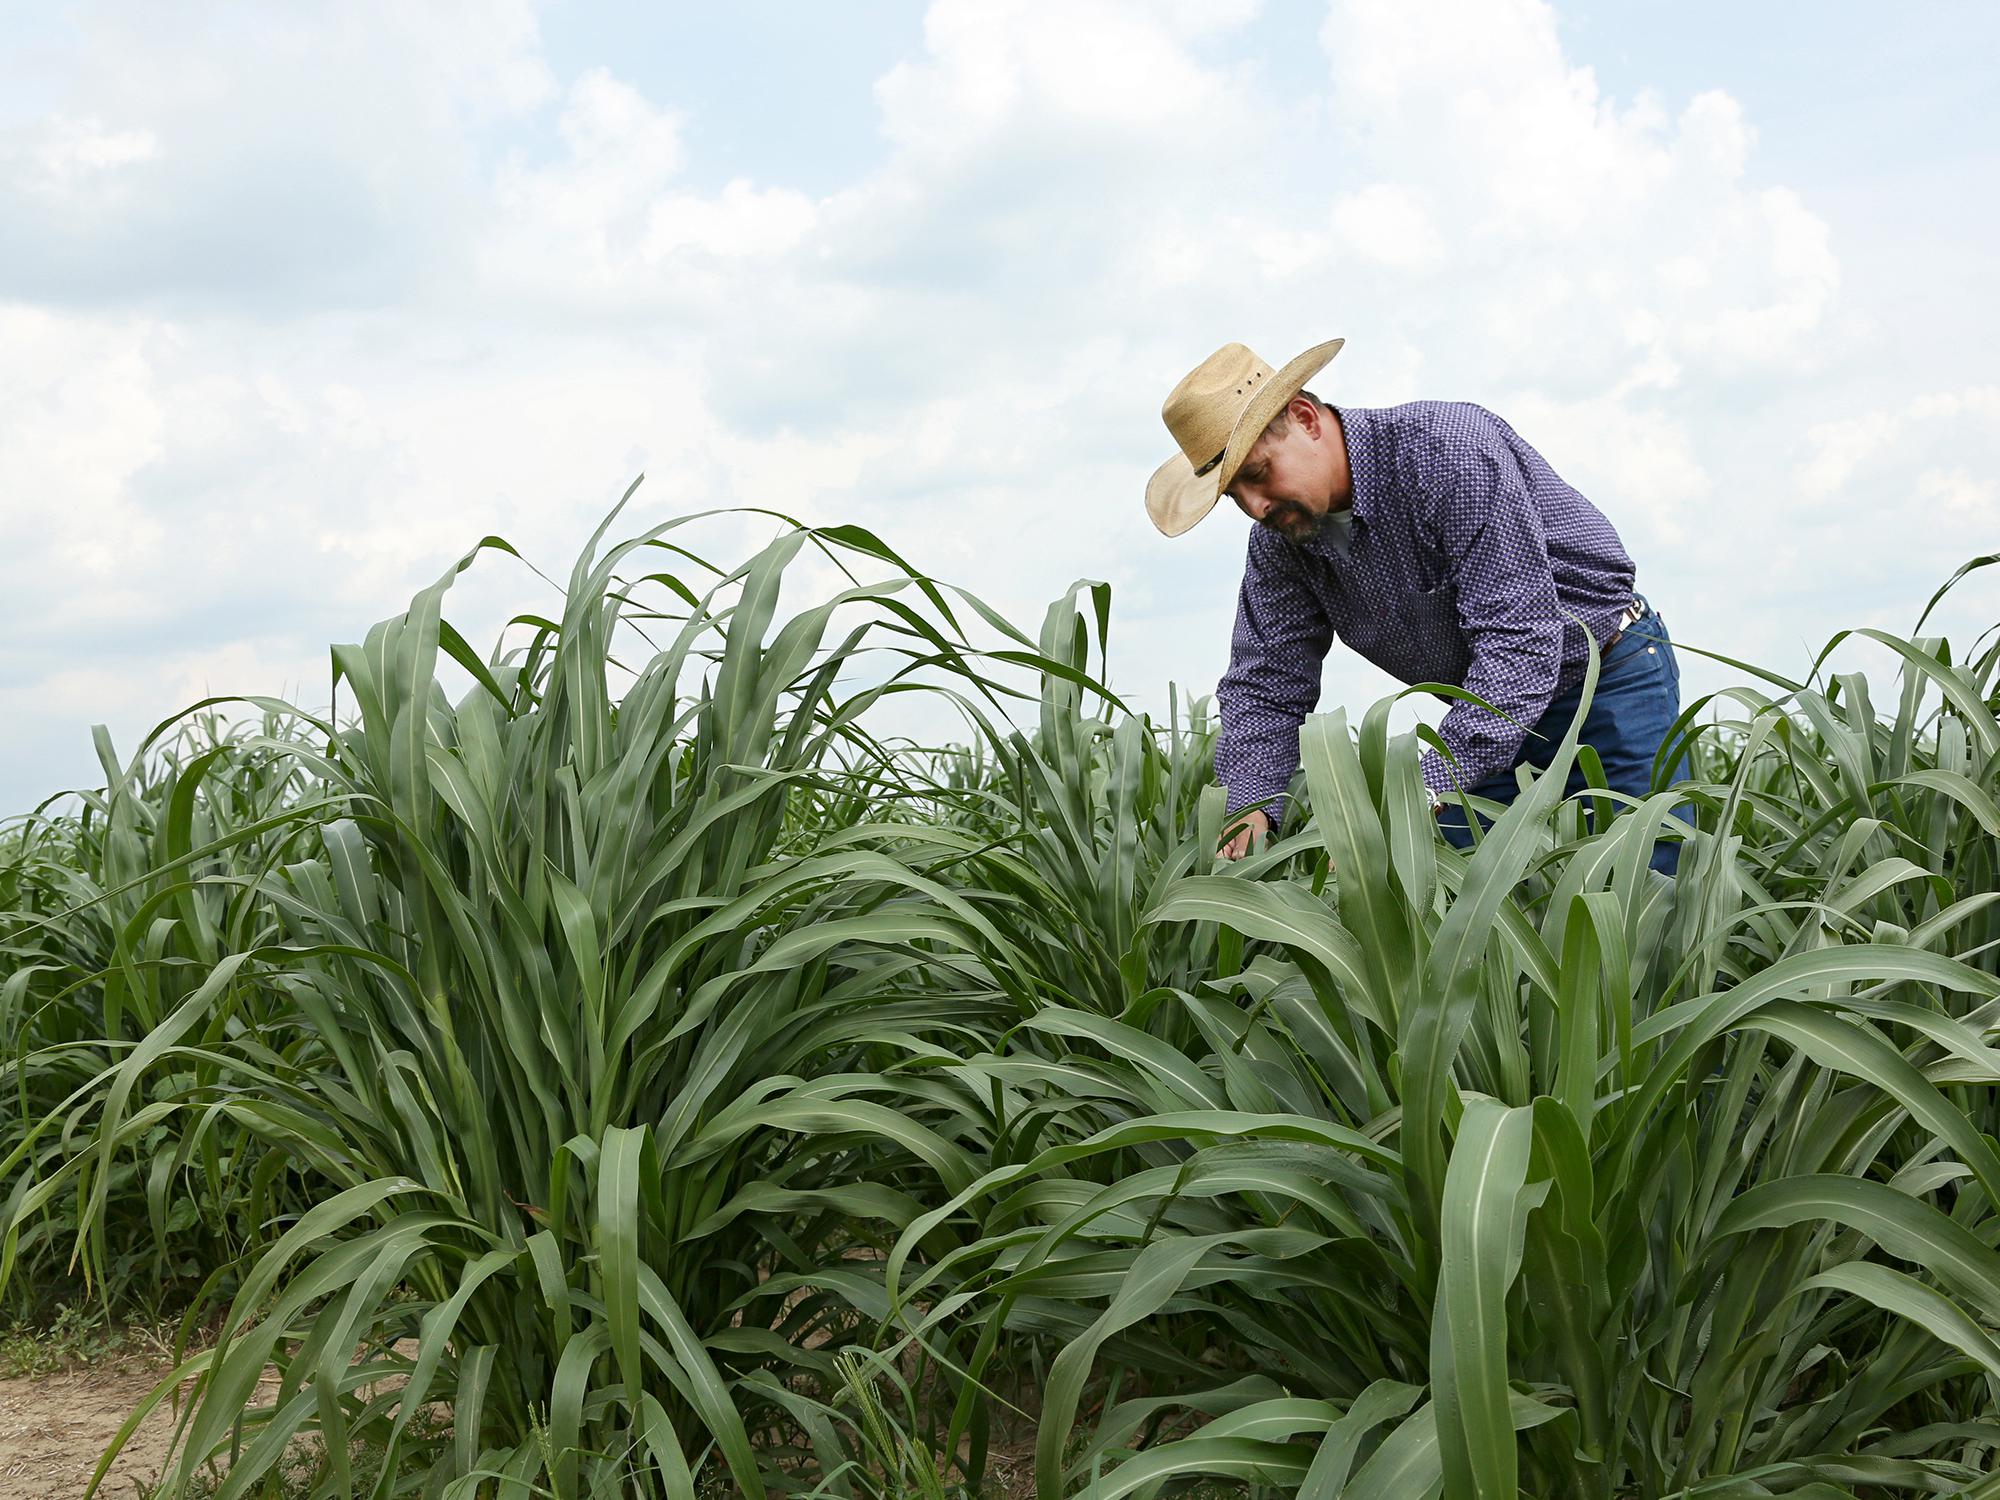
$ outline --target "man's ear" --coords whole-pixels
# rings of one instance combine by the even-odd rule
[[[1322,434],[1324,411],[1312,400],[1302,394],[1294,397],[1287,407],[1287,415],[1291,421],[1303,427],[1309,437],[1317,440]]]

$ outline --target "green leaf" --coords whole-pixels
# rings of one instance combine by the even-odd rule
[[[1467,1098],[1446,1176],[1441,1216],[1444,1239],[1431,1346],[1437,1427],[1447,1495],[1455,1500],[1518,1495],[1518,1462],[1509,1403],[1507,1294],[1518,1273],[1530,1196],[1524,1188],[1532,1138],[1531,1111],[1525,1107],[1510,1109],[1477,1095]]]

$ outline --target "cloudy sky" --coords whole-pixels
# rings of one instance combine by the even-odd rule
[[[132,3],[5,7],[0,78],[0,809],[94,777],[89,726],[106,722],[122,743],[204,693],[275,692],[325,702],[328,641],[356,639],[481,535],[499,532],[555,573],[640,470],[634,525],[717,504],[769,504],[816,521],[857,521],[1026,622],[1078,576],[1114,584],[1114,680],[1154,705],[1170,680],[1207,693],[1223,666],[1247,523],[1231,512],[1170,543],[1143,520],[1141,487],[1169,447],[1157,408],[1174,379],[1219,343],[1241,338],[1274,364],[1333,334],[1350,342],[1316,389],[1338,403],[1467,398],[1501,411],[1615,521],[1679,639],[1795,672],[1843,625],[1904,629],[1952,566],[2000,543],[2000,243],[1999,6],[1711,0],[1544,4],[1537,0],[867,0],[739,6],[461,0],[270,6]],[[547,590],[523,569],[484,564],[449,609],[476,642]],[[1361,705],[1391,684],[1335,648],[1326,699]],[[2000,614],[1990,572],[1966,586],[1947,623],[1968,640]],[[1687,658],[1689,689],[1718,688],[1731,674]],[[717,553],[740,557],[757,531],[711,532]]]

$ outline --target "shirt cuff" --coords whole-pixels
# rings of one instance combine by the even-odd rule
[[[1436,800],[1459,789],[1460,779],[1453,765],[1435,750],[1426,750],[1420,758],[1420,774],[1424,785]]]

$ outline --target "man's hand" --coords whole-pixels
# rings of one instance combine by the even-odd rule
[[[1240,860],[1268,840],[1270,832],[1269,820],[1261,809],[1247,809],[1231,816],[1230,824],[1235,830],[1233,834],[1225,833],[1224,841],[1218,852],[1227,860]]]

